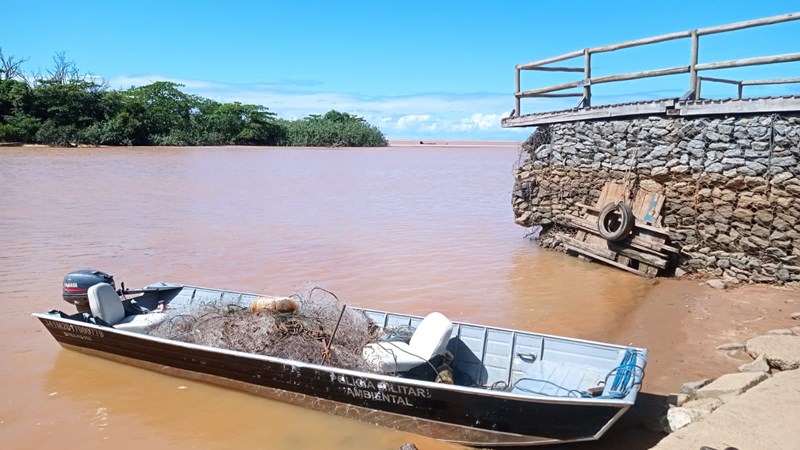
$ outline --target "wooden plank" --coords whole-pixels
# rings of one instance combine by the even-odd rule
[[[644,229],[653,232],[662,234],[668,237],[668,230],[660,227],[651,225],[637,218],[634,225],[635,227]],[[601,208],[586,205],[582,203],[576,202],[575,204],[588,210],[595,213],[600,213]],[[658,211],[662,205],[663,207],[663,199],[659,199],[660,205],[655,206]]]
[[[690,67],[687,65],[660,69],[613,75],[591,78],[590,80],[592,84],[598,84],[611,82],[622,81],[646,78],[679,74],[690,72]],[[701,64],[697,64],[696,70],[701,70]],[[730,66],[734,68],[738,66]]]
[[[743,113],[790,112],[800,110],[800,99],[790,97],[788,98],[769,98],[751,99],[733,100],[717,102],[699,102],[695,103],[689,102],[678,105],[681,116],[709,115],[717,115]]]
[[[613,202],[616,203],[620,201],[627,202],[628,194],[629,190],[628,186],[623,184],[612,182],[607,182],[608,188],[608,192],[605,201],[602,205],[598,204],[597,206],[601,207],[605,206],[605,204]]]
[[[548,113],[540,113],[517,117],[504,118],[501,123],[504,128],[537,126],[547,124],[618,117],[645,115],[664,115],[668,109],[674,108],[676,99],[665,99],[658,101],[634,104],[605,106]]]
[[[647,231],[644,231],[639,234],[640,238],[645,241],[650,241],[658,245],[662,245],[666,242],[666,238],[662,236],[654,235]],[[644,267],[643,270],[649,274],[651,274],[654,276],[658,274],[658,270],[654,268]]]
[[[523,64],[517,65],[516,68],[518,70],[529,70],[532,68],[552,63],[574,58],[583,55],[583,50],[578,50],[569,53],[563,54],[558,56]]]
[[[658,272],[658,268],[652,266],[647,264],[641,263],[639,269],[645,272],[648,276],[653,277],[657,276]]]
[[[513,117],[519,117],[522,115],[521,108],[521,99],[515,96],[515,108],[511,115],[509,116]],[[517,68],[515,71],[515,92],[521,92],[521,71]]]
[[[758,65],[782,63],[787,62],[800,61],[800,53],[789,53],[787,54],[775,55],[740,59],[716,62],[696,64],[696,71],[707,70],[711,70]]]
[[[642,222],[643,225],[653,225],[657,226],[660,221],[660,213],[663,207],[664,197],[662,194],[655,192],[651,192],[640,189],[637,193],[633,203],[632,209],[635,217]]]
[[[623,244],[614,243],[603,240],[601,246],[592,245],[570,237],[562,234],[559,239],[563,242],[572,246],[582,248],[587,251],[594,251],[599,255],[612,260],[617,259],[617,255],[622,255],[630,259],[634,259],[642,263],[662,268],[666,268],[667,262],[664,255],[660,257],[647,254],[643,252],[628,248]]]
[[[605,244],[605,239],[604,239],[598,235],[592,234],[588,234],[584,240],[590,246],[598,248],[602,248],[606,247]]]
[[[741,81],[740,85],[747,85],[745,86],[754,85],[764,85],[783,84],[787,84],[800,83],[800,78],[785,78],[781,79],[777,79],[755,80],[749,80]]]
[[[649,231],[653,233],[657,233],[665,236],[669,235],[668,231],[663,228],[649,225],[637,219],[634,225],[637,229],[638,228]]]
[[[699,37],[696,30],[691,31],[691,47],[689,71],[690,75],[690,83],[689,92],[693,93],[689,96],[694,99],[699,98],[697,92],[697,87],[699,83],[696,67],[698,63]]]
[[[583,97],[584,94],[580,93],[547,93],[545,94],[535,94],[528,96],[534,98],[552,98],[573,97]]]
[[[550,66],[535,66],[525,70],[544,71],[567,72],[576,72],[580,73],[585,71],[583,67],[572,67]]]
[[[606,182],[603,186],[594,207],[589,206],[582,203],[576,202],[577,205],[584,207],[588,210],[597,213],[599,213],[604,206],[608,203],[613,202],[624,201],[627,193],[627,188],[621,184],[613,182]]]
[[[644,241],[638,235],[633,235],[628,245],[641,250],[651,252],[657,255],[664,251],[674,253],[678,253],[681,251],[678,248],[664,244],[658,244],[648,241]],[[570,220],[571,225],[598,236],[600,236],[596,223],[592,223],[582,218],[570,214],[566,214],[565,217]]]
[[[601,248],[594,246],[589,245],[586,243],[570,237],[564,234],[562,234],[557,236],[557,239],[561,240],[565,245],[570,246],[581,249],[587,252],[595,254],[612,260],[616,258],[617,253],[607,248]]]
[[[667,110],[677,109],[677,113],[681,116],[741,114],[775,112],[795,112],[800,110],[800,99],[794,97],[776,98],[735,99],[710,102],[700,101],[677,102],[673,99],[668,99],[664,101],[630,105],[615,105],[584,109],[580,109],[506,118],[501,121],[503,128],[526,127],[557,123],[564,123],[583,120],[605,119],[635,115],[666,115]]]
[[[667,264],[666,254],[657,256],[625,247],[625,243],[618,244],[618,243],[607,242],[608,248],[617,253],[636,260],[642,263],[660,268],[666,268]]]
[[[601,189],[600,193],[596,202],[596,206],[598,207],[597,211],[595,211],[599,213],[600,209],[606,202],[607,194],[608,196],[609,184],[605,183]]]
[[[652,275],[640,271],[617,262],[578,248],[573,247],[566,245],[565,247],[569,250],[577,252],[596,260],[601,261],[612,266],[617,267],[635,274],[646,277],[652,277]]]
[[[714,82],[731,84],[738,85],[744,82],[740,81],[734,80],[719,78],[712,77],[708,77],[702,76],[704,77],[698,77],[703,81],[710,81]]]
[[[584,80],[591,80],[591,61],[592,53],[588,49],[584,49]],[[583,85],[583,101],[580,106],[584,108],[591,106],[591,83]]]
[[[728,24],[716,26],[700,28],[696,30],[699,35],[706,35],[755,27],[759,26],[775,24],[783,22],[791,21],[800,19],[800,13],[796,12],[784,14],[763,18],[750,20]]]
[[[608,52],[626,48],[645,45],[678,39],[687,38],[691,35],[689,31],[682,31],[667,34],[627,41],[620,43],[603,46],[595,47],[588,49],[590,53],[597,53]]]
[[[599,213],[601,209],[597,207],[588,205],[580,202],[575,202],[574,204],[579,207],[583,208],[596,213]],[[600,196],[598,199],[598,203],[600,203]],[[601,190],[601,195],[603,195],[602,192]]]
[[[663,211],[663,206],[665,201],[666,195],[661,195],[655,207],[655,211],[657,211],[657,215],[652,223],[657,227],[663,229],[662,222],[663,217],[660,212]]]
[[[534,97],[539,94],[542,94],[562,90],[579,87],[583,85],[583,80],[560,84],[549,87],[514,93],[517,98],[525,98]]]

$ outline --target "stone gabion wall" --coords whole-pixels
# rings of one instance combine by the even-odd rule
[[[671,242],[682,249],[681,268],[688,272],[697,272],[726,279],[733,282],[788,283],[800,285],[800,153],[800,115],[722,118],[671,118],[657,117],[622,120],[562,123],[539,128],[523,146],[520,161],[515,170],[515,186],[512,201],[517,223],[523,226],[543,225],[545,230],[540,241],[545,247],[560,246],[548,230],[569,228],[564,214],[580,214],[576,202],[594,205],[605,181],[628,182],[633,188],[666,194],[662,225],[668,228]]]

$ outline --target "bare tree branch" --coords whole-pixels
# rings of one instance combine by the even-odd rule
[[[61,84],[66,84],[67,82],[79,79],[79,71],[74,61],[67,60],[64,51],[55,53],[53,58],[54,66],[52,70],[48,71],[51,80]]]
[[[20,69],[22,64],[28,60],[27,58],[19,59],[12,55],[6,57],[3,53],[2,48],[0,48],[0,81],[5,80],[19,78],[25,78]]]

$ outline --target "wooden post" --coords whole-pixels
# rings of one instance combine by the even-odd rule
[[[521,70],[517,67],[515,77],[515,94],[519,94],[521,90]],[[515,110],[511,117],[517,117],[521,116],[521,98],[517,95],[515,95]]]
[[[741,100],[743,95],[743,85],[740,81],[738,84],[738,99]]]
[[[583,102],[582,106],[585,108],[591,106],[591,54],[588,48],[584,50],[584,58],[585,62],[584,71],[584,76],[583,97]]]
[[[693,91],[692,99],[699,99],[699,86],[700,82],[698,79],[696,67],[698,60],[699,40],[697,30],[693,30],[691,33],[691,46],[690,69],[690,91]]]

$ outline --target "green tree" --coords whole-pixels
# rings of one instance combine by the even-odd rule
[[[387,142],[383,134],[375,127],[366,122],[363,118],[334,110],[332,110],[323,115],[311,115],[302,120],[285,122],[284,125],[287,129],[287,144],[294,146],[339,147],[386,146]]]
[[[201,113],[198,118],[210,140],[209,144],[216,145],[275,145],[279,143],[284,133],[276,121],[276,115],[263,106],[242,104],[237,102],[231,103],[220,103],[212,101],[206,101],[200,109]]]
[[[27,84],[15,79],[5,79],[0,82],[0,142],[33,142],[39,126],[39,120],[28,114],[33,100],[31,90]]]
[[[107,145],[283,145],[306,146],[385,146],[386,140],[382,133],[362,118],[348,113],[332,110],[322,115],[312,115],[297,121],[281,120],[264,106],[237,103],[223,103],[182,92],[180,84],[161,81],[124,90],[110,90],[105,83],[80,74],[74,62],[68,60],[62,52],[53,57],[54,65],[47,76],[37,75],[30,84],[19,69],[24,60],[4,56],[0,48],[0,141],[35,142],[64,146],[78,144]]]
[[[146,135],[151,143],[169,145],[187,145],[179,143],[186,137],[192,133],[192,116],[198,113],[201,100],[197,97],[183,92],[179,89],[182,85],[170,82],[159,81],[148,85],[132,88],[122,92],[126,99],[126,106],[129,112],[134,114],[140,121]],[[178,142],[172,143],[176,138]]]

